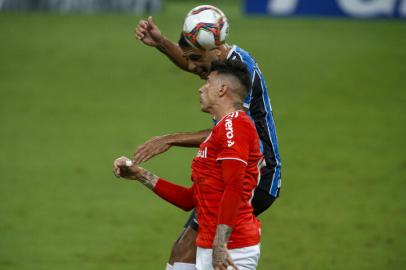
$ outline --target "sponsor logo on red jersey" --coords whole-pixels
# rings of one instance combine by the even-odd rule
[[[195,156],[198,158],[207,158],[207,147],[206,147],[203,149],[198,151],[197,155]]]
[[[234,143],[233,137],[234,139],[234,133],[232,124],[232,120],[229,118],[228,117],[225,121],[225,125],[227,141],[227,146],[229,147],[233,146],[235,142]]]

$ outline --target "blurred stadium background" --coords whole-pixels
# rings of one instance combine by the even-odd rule
[[[146,16],[139,10],[91,12],[62,12],[28,11],[34,6],[22,11],[4,11],[0,13],[0,270],[93,269],[163,269],[171,246],[188,215],[156,197],[139,184],[115,180],[111,171],[113,159],[123,154],[131,156],[138,144],[153,136],[171,132],[203,129],[211,125],[210,118],[199,111],[197,91],[202,82],[194,76],[180,71],[158,52],[135,41],[132,31],[138,21]],[[280,200],[260,218],[263,224],[262,249],[259,269],[357,269],[406,269],[406,200],[404,194],[406,186],[406,34],[406,21],[391,19],[366,20],[336,17],[302,17],[246,16],[241,1],[206,1],[219,7],[227,14],[231,24],[229,43],[236,43],[254,55],[267,79],[276,121],[283,163],[283,184]],[[182,184],[189,184],[190,162],[195,153],[194,149],[174,148],[144,165],[158,174]],[[167,0],[155,10],[154,19],[165,35],[177,41],[185,13],[202,2]],[[386,17],[399,14],[405,1],[389,1],[397,12],[377,14]],[[1,7],[5,9],[6,1],[0,1]]]

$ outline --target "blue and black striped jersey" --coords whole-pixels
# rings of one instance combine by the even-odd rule
[[[248,113],[254,122],[261,142],[261,150],[265,158],[266,164],[266,168],[262,173],[258,188],[267,191],[271,196],[278,197],[281,184],[281,161],[279,153],[278,145],[275,126],[271,105],[264,78],[256,62],[249,53],[235,45],[234,44],[228,55],[227,59],[237,59],[244,63],[247,67],[252,79],[252,86],[247,97],[244,102],[244,106],[248,109]]]

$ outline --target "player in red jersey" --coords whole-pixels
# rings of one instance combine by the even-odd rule
[[[211,62],[215,60],[237,59],[243,62],[247,67],[251,75],[252,85],[248,95],[245,99],[244,106],[255,124],[260,141],[266,165],[261,170],[261,177],[253,196],[252,203],[255,215],[258,216],[268,209],[278,197],[282,181],[281,174],[281,161],[277,139],[276,130],[271,103],[270,94],[266,85],[264,76],[254,58],[246,51],[236,45],[230,45],[226,43],[209,50],[197,49],[190,44],[182,33],[177,44],[165,37],[151,17],[140,21],[134,31],[136,38],[144,44],[157,49],[170,59],[174,64],[183,70],[194,73],[203,79],[207,78]],[[199,147],[211,132],[211,128],[196,132],[184,132],[168,134],[154,137],[137,147],[133,157],[133,162],[139,164],[148,160],[153,157],[166,151],[174,146],[189,147]],[[195,270],[196,249],[195,245],[198,228],[198,219],[193,211],[179,236],[172,246],[170,255],[165,270]],[[199,6],[191,10],[199,10]]]
[[[259,179],[259,166],[263,158],[260,150],[259,139],[254,124],[250,118],[243,110],[243,101],[250,86],[250,78],[245,65],[238,61],[215,62],[205,84],[199,89],[201,108],[203,112],[210,113],[217,122],[208,138],[201,144],[198,152],[192,163],[192,186],[188,188],[171,183],[132,163],[130,159],[123,157],[116,159],[114,163],[114,170],[116,175],[127,179],[140,181],[155,192],[159,196],[182,209],[189,211],[195,208],[199,219],[199,228],[196,243],[197,247],[196,266],[197,270],[226,270],[229,265],[235,269],[256,269],[259,257],[260,223],[255,217],[251,203],[252,196]]]

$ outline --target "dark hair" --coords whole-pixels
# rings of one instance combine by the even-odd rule
[[[180,48],[191,48],[191,45],[188,43],[183,34],[183,32],[181,32],[180,37],[178,43],[178,44]]]
[[[249,73],[247,68],[245,64],[238,60],[228,60],[224,61],[216,61],[212,62],[210,71],[216,71],[220,74],[224,74],[231,75],[238,79],[241,84],[244,88],[245,93],[243,98],[247,95],[251,87],[251,81]]]

